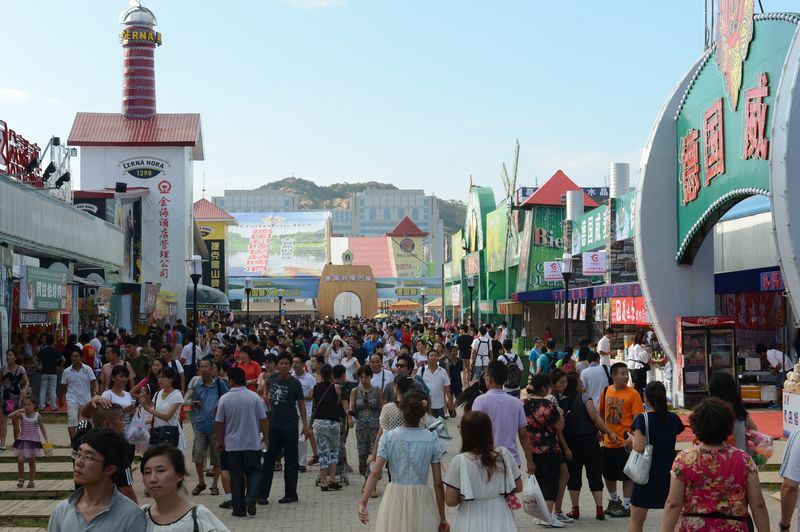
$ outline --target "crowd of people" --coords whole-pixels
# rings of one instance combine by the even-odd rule
[[[553,337],[536,338],[526,371],[505,324],[442,326],[414,320],[325,320],[307,321],[263,321],[253,324],[200,323],[196,338],[181,322],[138,337],[108,330],[70,338],[60,347],[49,334],[7,351],[3,374],[0,450],[5,450],[7,417],[11,419],[19,470],[19,488],[25,489],[24,465],[29,465],[28,487],[34,487],[36,460],[47,437],[39,410],[63,405],[67,412],[67,429],[72,440],[76,491],[52,513],[49,530],[70,530],[106,523],[118,530],[198,530],[228,530],[212,512],[190,499],[208,489],[234,517],[256,516],[259,505],[269,504],[275,472],[283,472],[284,490],[279,505],[298,502],[298,475],[317,465],[320,492],[338,491],[348,484],[350,471],[362,480],[357,512],[363,523],[370,521],[369,499],[379,497],[378,484],[388,466],[387,484],[373,523],[378,531],[516,531],[514,508],[522,488],[522,470],[535,477],[551,518],[536,523],[558,529],[584,517],[626,519],[628,531],[656,528],[646,524],[648,509],[665,508],[662,531],[681,530],[769,530],[769,523],[755,465],[744,449],[744,429],[755,428],[728,373],[716,374],[710,385],[712,397],[698,405],[689,420],[697,445],[676,454],[676,437],[685,429],[679,417],[668,410],[665,384],[640,379],[647,351],[631,350],[631,360],[613,363],[608,356],[611,330],[593,348],[583,341],[577,349],[557,348]],[[634,484],[624,472],[630,451],[640,452],[652,445],[652,463],[647,484]],[[442,425],[458,415],[461,450],[443,469]],[[139,465],[150,504],[140,505],[132,488],[131,469],[136,452],[143,455]],[[42,377],[35,395],[21,357],[39,358]],[[580,501],[584,473],[595,510],[583,513]],[[358,456],[347,456],[346,441],[354,437]],[[455,522],[447,523],[445,506],[457,507]],[[194,464],[196,480],[189,486],[186,462]],[[183,423],[191,423],[193,438],[187,439]]]

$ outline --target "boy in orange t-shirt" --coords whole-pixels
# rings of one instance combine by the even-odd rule
[[[604,436],[602,451],[602,472],[610,498],[605,514],[611,517],[630,517],[630,499],[633,485],[631,480],[624,474],[623,470],[628,458],[628,452],[625,448],[626,442],[626,435],[631,431],[632,423],[637,415],[644,412],[643,404],[639,393],[633,388],[627,386],[629,378],[628,368],[625,363],[621,362],[612,365],[610,373],[614,384],[605,389],[602,394],[599,406],[599,412],[601,417],[606,424],[617,436],[619,442],[613,443],[608,436]],[[623,498],[621,502],[617,495],[617,481],[623,481]]]

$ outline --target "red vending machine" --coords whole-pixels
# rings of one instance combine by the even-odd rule
[[[691,407],[708,395],[708,386],[711,375],[716,372],[724,371],[730,373],[736,380],[735,363],[735,316],[694,316],[694,317],[676,317],[677,339],[677,361],[674,378],[677,407]]]

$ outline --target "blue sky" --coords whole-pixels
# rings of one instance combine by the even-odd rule
[[[315,179],[319,184],[376,180],[407,188],[422,188],[443,198],[466,199],[469,173],[475,184],[494,187],[497,198],[501,195],[500,165],[512,161],[515,137],[521,141],[519,185],[540,184],[560,168],[581,185],[602,184],[611,162],[630,162],[635,180],[642,148],[658,110],[676,82],[703,51],[703,0],[597,2],[595,1],[318,0],[212,1],[144,0],[157,16],[165,44],[156,51],[157,100],[159,112],[198,112],[202,114],[206,160],[195,165],[195,198],[200,198],[203,173],[208,198],[227,188],[250,188],[291,175]],[[6,54],[0,79],[0,118],[24,136],[43,145],[51,134],[66,138],[77,111],[114,112],[120,111],[122,59],[118,18],[128,2],[120,0],[85,0],[70,3],[47,0],[1,0]],[[790,10],[793,1],[762,0],[766,11]]]

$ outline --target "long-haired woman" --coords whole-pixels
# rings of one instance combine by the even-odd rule
[[[711,397],[715,397],[724,401],[730,405],[734,414],[734,420],[733,431],[727,442],[728,444],[746,452],[746,439],[745,434],[746,430],[758,430],[756,425],[745,408],[735,382],[732,375],[726,372],[716,372],[712,376],[709,382],[709,392]]]
[[[513,514],[506,502],[505,497],[522,489],[522,483],[519,469],[511,453],[504,447],[494,448],[491,419],[485,412],[473,411],[464,414],[460,426],[460,430],[462,442],[461,453],[453,458],[444,480],[445,488],[445,501],[448,506],[459,506],[453,528],[454,532],[513,532],[517,530]]]
[[[444,491],[441,474],[441,452],[439,448],[437,435],[420,426],[420,421],[429,409],[429,400],[423,392],[412,389],[401,398],[400,405],[404,419],[403,426],[385,433],[381,439],[375,464],[367,480],[364,492],[358,502],[360,521],[366,524],[369,519],[367,508],[369,494],[375,489],[382,469],[388,460],[391,478],[381,502],[376,521],[376,532],[429,532],[448,528],[444,510]],[[428,467],[433,475],[433,490],[428,484]]]

